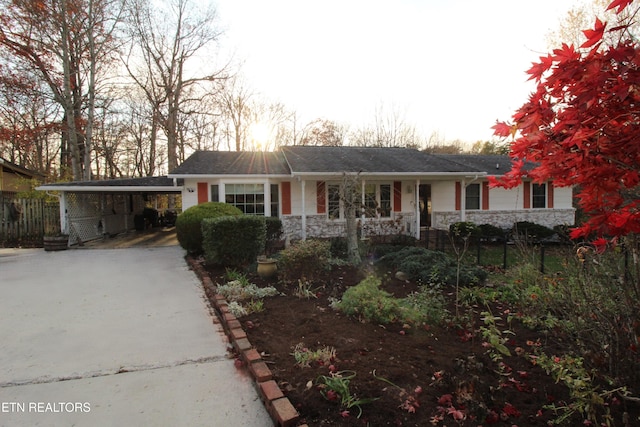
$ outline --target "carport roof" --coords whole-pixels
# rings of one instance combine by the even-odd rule
[[[63,182],[40,185],[36,190],[49,191],[88,192],[130,192],[153,193],[181,193],[183,182],[179,179],[163,177],[120,178],[120,179],[101,180],[85,181]]]

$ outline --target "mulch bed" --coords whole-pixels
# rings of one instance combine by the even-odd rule
[[[250,274],[250,280],[260,286],[273,285],[287,296],[265,298],[263,311],[239,318],[251,343],[261,354],[281,389],[301,415],[300,422],[313,426],[341,425],[346,426],[545,426],[558,416],[545,405],[563,406],[569,399],[569,389],[557,383],[539,367],[532,363],[533,346],[539,346],[548,354],[563,354],[569,346],[560,338],[535,332],[516,322],[499,327],[514,332],[507,344],[512,356],[493,361],[478,329],[482,324],[479,313],[488,307],[474,307],[464,312],[470,313],[470,328],[452,324],[445,327],[425,326],[412,329],[398,323],[384,326],[364,322],[341,314],[330,307],[332,298],[340,298],[347,288],[358,283],[363,277],[362,271],[349,267],[334,268],[316,290],[316,298],[305,299],[293,295],[293,288]],[[330,376],[331,371],[355,373],[349,384],[350,393],[358,398],[375,398],[374,402],[361,405],[361,416],[357,406],[347,409],[323,397],[318,386],[319,376]],[[337,357],[327,364],[313,364],[309,367],[298,367],[292,354],[294,347],[300,343],[312,350],[327,346],[335,348]],[[397,297],[402,297],[417,289],[416,283],[387,278],[383,288]],[[622,425],[623,412],[632,410],[631,420],[638,420],[638,407],[627,408],[623,401],[615,399],[610,405],[616,425]],[[214,283],[222,283],[224,270],[207,266],[208,273]],[[490,308],[493,314],[505,318],[510,307],[496,305]],[[574,417],[568,425],[582,425],[582,418]],[[453,294],[446,294],[448,300],[453,301]]]

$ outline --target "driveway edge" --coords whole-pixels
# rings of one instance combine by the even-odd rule
[[[239,356],[236,360],[236,367],[246,369],[253,379],[254,385],[267,411],[276,425],[283,427],[307,427],[307,424],[297,424],[301,416],[273,379],[272,373],[257,351],[250,343],[240,322],[228,309],[228,304],[224,297],[218,293],[215,285],[201,264],[188,254],[185,258],[188,264],[198,277],[204,289],[205,293],[222,325],[230,344]]]

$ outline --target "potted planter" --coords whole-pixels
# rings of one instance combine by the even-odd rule
[[[276,260],[272,258],[259,258],[257,262],[257,273],[261,278],[266,279],[274,277],[277,271],[277,267]]]
[[[68,249],[69,241],[69,235],[63,234],[57,234],[55,235],[43,236],[43,246],[45,251],[59,251]]]

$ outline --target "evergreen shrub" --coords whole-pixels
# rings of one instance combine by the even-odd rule
[[[198,255],[203,253],[202,242],[202,232],[201,223],[204,218],[214,218],[224,216],[238,216],[243,214],[241,210],[229,204],[218,202],[208,202],[193,206],[187,209],[178,216],[176,220],[176,230],[177,238],[182,248],[193,254]]]
[[[206,261],[210,263],[229,267],[246,265],[255,261],[258,255],[264,253],[266,238],[266,223],[264,217],[244,215],[240,216],[226,216],[215,218],[207,218],[202,221],[203,249]]]

